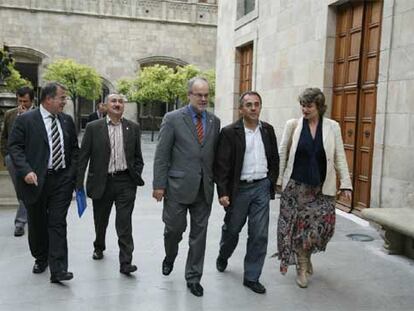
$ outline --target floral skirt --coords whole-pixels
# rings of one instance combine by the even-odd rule
[[[288,271],[288,265],[296,265],[296,249],[302,248],[306,251],[313,253],[320,251],[324,251],[328,242],[334,234],[335,224],[335,197],[323,195],[321,190],[321,186],[311,186],[295,181],[291,179],[282,193],[280,201],[280,211],[278,223],[277,237],[278,243],[278,256],[280,261],[280,271],[283,275]]]

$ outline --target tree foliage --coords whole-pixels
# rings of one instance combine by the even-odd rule
[[[48,66],[44,75],[43,78],[48,81],[56,81],[65,85],[68,89],[68,93],[74,102],[80,96],[90,100],[94,100],[100,97],[102,89],[102,80],[101,78],[95,69],[89,66],[76,63],[73,59],[62,59],[56,61]]]
[[[27,86],[32,87],[32,86],[31,82],[21,77],[20,73],[14,68],[15,63],[14,64],[14,59],[13,61],[9,63],[6,66],[11,75],[4,80],[6,85],[4,87],[0,87],[0,91],[3,92],[10,92],[15,93],[19,87]],[[3,56],[4,51],[0,49],[0,54],[1,52]]]
[[[188,65],[183,67],[171,68],[164,65],[156,65],[143,68],[134,79],[122,79],[118,81],[117,86],[118,91],[126,95],[130,101],[134,101],[140,103],[174,103],[178,100],[182,103],[188,102],[187,95],[187,84],[188,80],[196,76],[200,76],[204,77],[209,81],[210,87],[210,104],[213,104],[214,94],[215,77],[214,70],[203,72],[193,65]]]
[[[101,78],[95,69],[89,66],[76,63],[73,59],[62,59],[56,61],[48,66],[44,75],[43,78],[48,81],[56,81],[61,83],[67,87],[69,96],[74,104],[75,123],[78,130],[80,129],[80,121],[79,96],[91,100],[98,99],[102,91],[102,80]]]

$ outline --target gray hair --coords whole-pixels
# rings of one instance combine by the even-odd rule
[[[107,95],[106,96],[104,102],[104,104],[108,104],[109,100],[110,97],[116,95],[122,97],[120,98],[124,98],[121,94],[117,93],[111,93]]]
[[[207,85],[209,84],[207,79],[203,77],[196,76],[196,77],[191,78],[188,82],[188,93],[191,93],[194,83],[199,82],[197,81],[202,81],[206,83],[207,83]]]
[[[301,104],[308,104],[315,103],[315,104],[320,116],[323,116],[327,109],[327,107],[325,103],[325,97],[322,91],[318,88],[307,88],[299,95],[298,99]]]

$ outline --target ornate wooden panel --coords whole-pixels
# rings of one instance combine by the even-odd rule
[[[252,86],[252,81],[253,59],[253,44],[250,44],[240,48],[240,87],[239,85],[240,94],[246,91],[251,90]]]
[[[349,208],[355,208],[359,210],[365,207],[369,207],[370,195],[373,142],[374,137],[376,102],[376,86],[378,74],[380,30],[381,23],[382,1],[358,1],[347,3],[338,7],[337,14],[336,46],[335,55],[332,113],[331,117],[340,123],[344,142],[345,151],[354,188],[352,202],[338,196],[338,202]]]

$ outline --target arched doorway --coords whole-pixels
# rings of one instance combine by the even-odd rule
[[[42,69],[42,65],[48,57],[46,54],[38,50],[32,48],[21,46],[9,46],[9,49],[15,62],[15,67],[22,77],[31,82],[33,87],[35,91],[35,98],[36,102],[39,97],[40,87],[40,72]]]
[[[85,129],[87,121],[88,117],[91,113],[95,112],[96,104],[102,102],[104,102],[106,96],[115,89],[112,83],[107,79],[101,76],[102,80],[102,89],[101,94],[99,98],[95,100],[89,100],[85,98],[81,97],[79,99],[80,115],[81,119],[81,129]]]
[[[158,130],[160,126],[163,116],[169,111],[174,109],[173,104],[163,103],[143,103],[138,105],[138,120],[143,130]],[[185,66],[189,64],[181,59],[165,56],[152,56],[138,60],[138,71],[146,67],[150,67],[156,65],[162,65],[166,66],[170,68],[176,69],[176,67]]]

